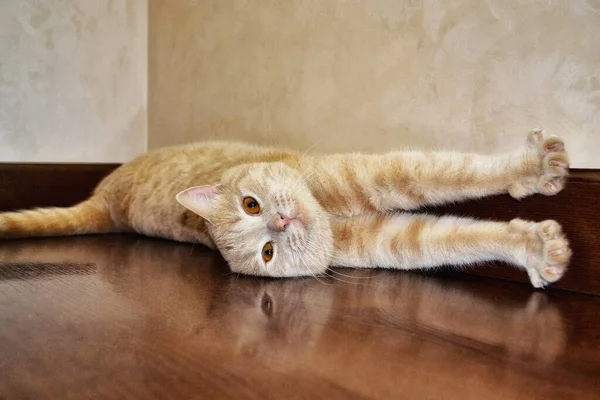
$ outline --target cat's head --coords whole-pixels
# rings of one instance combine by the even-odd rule
[[[278,277],[310,275],[323,273],[329,266],[333,243],[328,216],[314,197],[298,172],[282,163],[256,163],[235,167],[224,173],[220,182],[209,186],[193,187],[178,194],[177,199],[182,205],[207,220],[210,233],[217,247],[229,264],[232,271],[245,274]]]

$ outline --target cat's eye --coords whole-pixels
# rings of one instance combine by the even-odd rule
[[[245,212],[251,215],[255,215],[259,214],[261,210],[259,204],[255,198],[251,197],[244,197],[243,200],[243,207]]]
[[[262,251],[262,255],[263,259],[265,262],[269,262],[273,257],[274,252],[273,247],[271,242],[267,242],[263,247]]]

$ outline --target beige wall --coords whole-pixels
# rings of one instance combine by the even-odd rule
[[[536,125],[565,136],[575,167],[600,167],[600,4],[599,0],[451,0],[365,0],[343,1],[326,0],[152,0],[150,6],[149,147],[210,138],[241,139],[264,143],[279,143],[300,148],[383,150],[406,145],[422,148],[449,148],[487,152],[508,150],[523,144],[523,134]]]
[[[126,161],[146,149],[147,32],[147,0],[1,0],[0,5],[0,162],[115,162]]]
[[[148,0],[29,0],[0,2],[0,162],[50,162],[54,161],[107,162],[127,161],[147,148],[210,138],[226,138],[325,150],[386,150],[393,147],[448,148],[486,152],[508,150],[521,144],[522,133],[537,125],[566,137],[576,167],[600,167],[600,53],[600,1],[594,0],[486,0],[356,0],[352,1],[290,0],[150,0],[150,15],[147,19]],[[148,139],[146,135],[146,89],[150,89]],[[148,23],[150,45],[147,59]]]

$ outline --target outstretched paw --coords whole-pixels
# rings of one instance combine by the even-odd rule
[[[552,220],[547,220],[539,223],[531,223],[531,228],[529,233],[531,244],[528,248],[528,254],[526,267],[532,285],[537,288],[541,288],[546,286],[561,279],[565,273],[572,254],[568,241],[562,231],[560,224]]]
[[[528,149],[522,161],[523,162],[522,175],[518,181],[513,183],[509,188],[509,194],[513,197],[518,199],[534,193],[539,193],[545,195],[554,195],[560,192],[564,187],[569,168],[569,159],[563,141],[559,138],[555,136],[548,136],[540,129],[535,129],[529,133],[528,140]]]

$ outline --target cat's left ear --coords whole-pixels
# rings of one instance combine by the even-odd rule
[[[182,191],[176,195],[176,200],[182,205],[191,211],[197,214],[211,223],[211,217],[214,215],[219,198],[222,194],[220,184],[211,185],[191,187]]]

